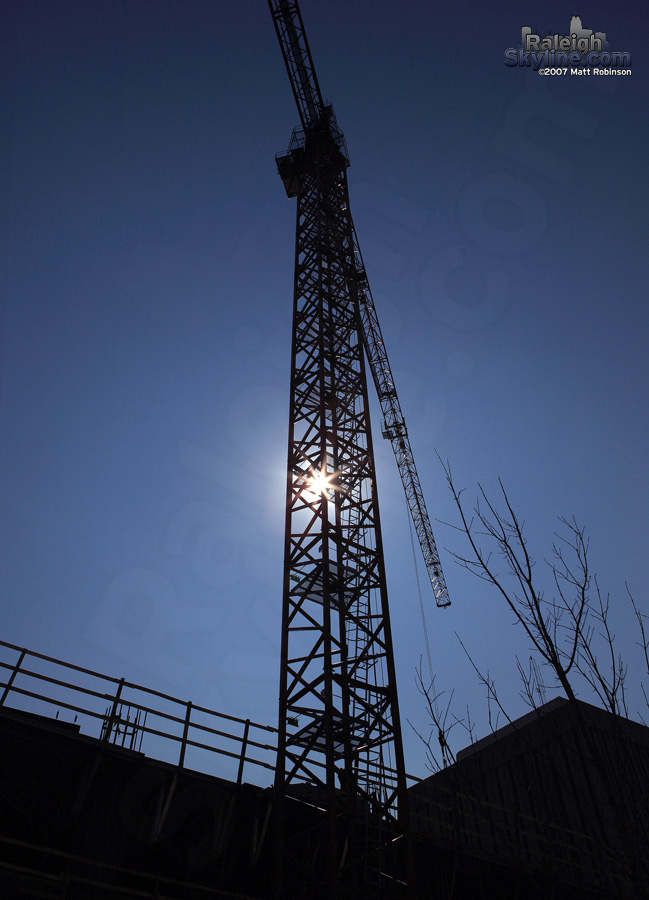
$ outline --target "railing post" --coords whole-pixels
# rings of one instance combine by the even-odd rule
[[[187,705],[184,727],[181,748],[180,756],[178,764],[179,768],[183,767],[184,763],[190,720],[192,702],[188,700]]]
[[[158,840],[164,826],[170,806],[178,781],[178,770],[183,768],[186,750],[192,705],[190,700],[187,704],[178,768],[174,774],[171,783],[167,792],[165,801],[159,816],[154,825],[153,832],[153,840]]]
[[[0,699],[0,707],[2,707],[10,691],[14,681],[23,662],[27,652],[24,648],[12,673],[1,698]]]
[[[108,742],[112,731],[113,725],[117,717],[117,708],[119,704],[122,690],[126,679],[122,678],[119,683],[117,691],[115,695],[112,708],[108,719],[106,723],[106,728],[103,737],[104,742]]]
[[[249,732],[250,726],[250,719],[247,719],[245,723],[244,732],[242,740],[242,745],[237,778],[237,785],[240,786],[242,782],[243,772]]]

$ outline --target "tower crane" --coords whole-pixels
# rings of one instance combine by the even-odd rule
[[[287,481],[278,753],[275,780],[284,874],[279,871],[280,896],[392,897],[400,880],[394,841],[408,833],[406,783],[368,401],[366,362],[370,367],[383,414],[382,434],[392,445],[437,604],[446,607],[450,601],[349,206],[347,175],[350,157],[331,104],[323,102],[298,3],[287,0],[268,0],[301,123],[293,132],[288,151],[275,157],[288,197],[297,199],[297,212]],[[301,830],[290,827],[286,813],[289,804],[307,803],[324,813],[320,827]],[[327,860],[316,883],[311,870],[315,858]]]
[[[404,488],[409,508],[437,605],[443,608],[450,605],[450,599],[414,459],[403,414],[400,406],[388,357],[352,218],[349,213],[349,220],[354,246],[354,277],[349,286],[350,292],[356,295],[362,321],[362,337],[383,415],[382,436],[390,440]],[[268,0],[270,6],[288,74],[302,124],[302,134],[333,113],[333,109],[323,102],[298,3],[284,2]],[[277,158],[279,171],[285,183],[288,197],[296,197],[298,189],[298,177],[290,153]],[[338,132],[339,139],[344,147],[343,132]],[[297,130],[293,138],[294,142],[299,140]],[[345,149],[345,156],[349,166],[349,159]]]

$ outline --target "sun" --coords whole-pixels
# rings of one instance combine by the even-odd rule
[[[319,501],[323,496],[328,495],[330,490],[334,489],[333,481],[337,473],[327,474],[325,469],[317,470],[312,468],[309,475],[304,477],[303,495],[307,502]]]

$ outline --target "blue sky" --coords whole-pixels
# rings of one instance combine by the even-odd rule
[[[25,2],[5,7],[4,117],[9,123],[2,170],[5,247],[0,352],[2,603],[3,639],[228,712],[273,724],[276,718],[295,206],[286,197],[273,163],[299,122],[267,6],[263,1]],[[591,563],[612,599],[620,648],[637,663],[624,581],[646,610],[647,487],[647,135],[646,8],[593,3],[582,11],[557,3],[456,4],[304,2],[302,10],[323,94],[332,101],[349,146],[351,206],[432,518],[456,521],[437,453],[449,461],[468,498],[503,481],[528,527],[530,547],[542,570],[559,516],[576,516],[591,535]],[[442,555],[453,606],[441,612],[425,594],[438,685],[479,718],[485,701],[455,637],[456,631],[521,713],[513,656],[528,653],[494,598]],[[377,459],[402,716],[425,728],[425,713],[412,676],[423,647],[404,498],[389,445],[377,440]],[[504,50],[518,45],[521,26],[565,34],[572,14],[633,57],[632,77],[548,77],[504,66]],[[406,725],[407,768],[423,775],[422,751]],[[455,531],[436,523],[438,545],[463,552]]]

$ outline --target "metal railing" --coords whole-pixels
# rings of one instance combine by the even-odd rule
[[[241,783],[244,778],[261,785],[272,783],[276,756],[276,728],[204,708],[141,685],[113,677],[5,642],[0,640],[0,707],[31,716],[41,716],[62,727],[75,728],[79,733],[132,752],[142,752],[153,758]]]
[[[241,784],[244,778],[263,787],[273,782],[276,754],[276,728],[200,707],[152,689],[0,641],[0,684],[0,712],[44,717],[50,725],[79,733],[114,746]],[[586,883],[621,879],[614,867],[603,880],[597,862],[603,850],[587,836],[438,785],[433,790],[413,793],[411,814],[414,831],[438,844],[524,868],[561,869],[565,880]],[[421,779],[408,776],[410,785]]]

